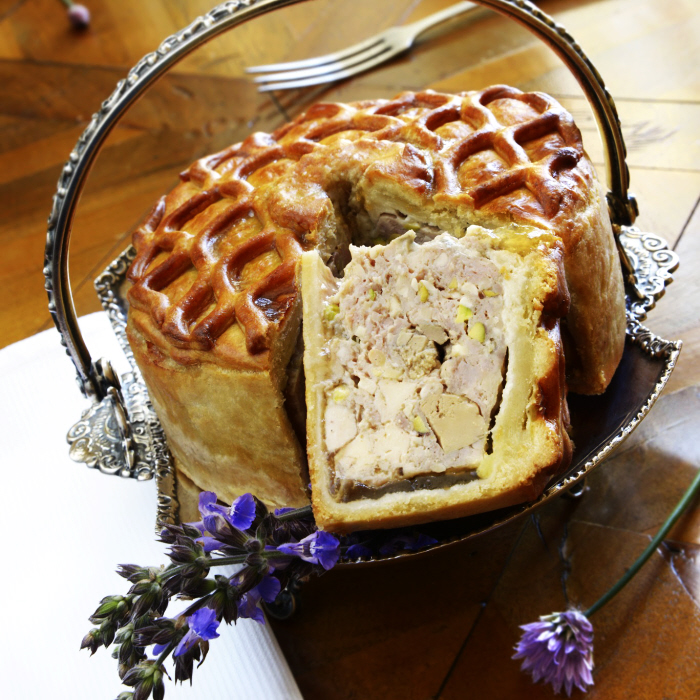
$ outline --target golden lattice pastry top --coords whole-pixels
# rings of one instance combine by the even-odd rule
[[[403,201],[412,211],[451,212],[462,222],[493,225],[513,222],[553,230],[565,237],[581,236],[574,222],[598,195],[591,166],[584,154],[580,134],[571,117],[552,97],[496,85],[480,91],[452,95],[433,92],[404,93],[391,100],[318,104],[272,134],[256,133],[230,148],[199,160],[181,175],[182,183],[160,200],[133,236],[137,254],[130,271],[129,300],[137,327],[179,363],[213,362],[239,368],[264,369],[298,303],[295,275],[300,253],[311,248],[329,249],[348,197],[376,212],[376,200]]]

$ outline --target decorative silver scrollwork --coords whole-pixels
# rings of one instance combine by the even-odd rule
[[[663,294],[666,286],[672,280],[672,274],[678,266],[679,262],[677,254],[668,248],[666,241],[656,234],[642,231],[635,227],[627,226],[621,228],[619,239],[626,251],[636,273],[637,279],[637,287],[643,297],[638,300],[633,300],[628,303],[628,314],[631,320],[641,322]]]
[[[123,476],[131,476],[131,457],[129,452],[127,435],[128,425],[120,404],[111,392],[98,403],[93,403],[83,414],[80,421],[73,426],[67,435],[67,439],[70,446],[69,453],[72,459],[82,462],[107,474],[119,474]]]
[[[665,240],[656,234],[642,231],[635,227],[622,226],[619,239],[633,268],[636,279],[636,293],[627,295],[627,333],[648,355],[655,357],[673,354],[679,346],[677,342],[663,339],[651,332],[642,322],[661,296],[665,293],[665,288],[672,280],[672,274],[678,266],[679,259],[676,253],[669,249]]]

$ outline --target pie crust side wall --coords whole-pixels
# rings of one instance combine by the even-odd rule
[[[164,358],[148,343],[131,314],[127,330],[129,341],[136,355],[155,410],[164,428],[170,449],[178,467],[199,489],[215,491],[221,500],[229,503],[243,492],[251,492],[268,504],[275,507],[308,505],[308,500],[304,476],[306,460],[286,413],[280,378],[271,369],[260,371],[241,371],[210,363],[182,366]],[[251,416],[264,416],[264,420],[251,420]]]

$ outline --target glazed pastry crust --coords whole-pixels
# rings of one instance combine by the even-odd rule
[[[568,434],[569,423],[563,353],[558,320],[568,309],[569,301],[563,270],[561,246],[556,240],[507,234],[491,243],[494,247],[517,251],[523,263],[509,266],[504,285],[505,305],[503,319],[509,358],[502,399],[492,432],[492,453],[484,455],[477,469],[479,479],[445,488],[389,493],[375,499],[340,501],[333,494],[334,465],[324,439],[324,421],[327,394],[325,387],[330,376],[330,357],[326,346],[333,333],[324,321],[324,302],[336,289],[335,280],[316,252],[302,255],[301,284],[304,306],[304,333],[307,410],[307,446],[315,518],[319,527],[336,532],[395,527],[465,516],[537,499],[553,473],[569,465],[573,447]]]
[[[131,269],[129,332],[136,356],[179,465],[199,487],[214,489],[227,499],[249,489],[272,504],[291,497],[285,505],[296,505],[301,497],[293,474],[304,474],[305,456],[284,412],[285,369],[299,334],[299,298],[295,272],[302,252],[316,248],[324,261],[333,261],[351,238],[370,236],[380,214],[394,210],[453,232],[475,223],[491,228],[515,223],[558,235],[563,243],[564,268],[572,303],[565,325],[570,389],[582,393],[602,393],[609,382],[623,351],[625,323],[622,277],[605,204],[572,117],[549,96],[496,85],[481,91],[452,95],[432,92],[404,93],[391,100],[313,105],[307,112],[271,134],[257,133],[224,151],[199,160],[181,175],[182,182],[158,203],[133,236],[137,255]],[[230,437],[231,426],[240,426],[239,440]],[[249,389],[257,393],[255,399],[243,396]],[[225,400],[218,395],[224,390],[232,395]]]
[[[183,474],[201,490],[214,490],[222,501],[230,502],[243,492],[254,492],[274,507],[307,505],[308,501],[304,469],[305,459],[285,409],[283,387],[284,365],[277,371],[233,371],[212,362],[184,366],[167,357],[140,332],[137,313],[132,315],[127,329],[130,345],[139,359],[139,365],[148,387],[151,400],[165,431],[179,474]],[[265,420],[250,420],[251,416],[265,415]]]

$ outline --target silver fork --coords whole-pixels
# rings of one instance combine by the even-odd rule
[[[471,2],[460,2],[408,25],[393,27],[354,45],[334,53],[298,61],[249,67],[245,72],[266,74],[253,79],[261,93],[276,90],[285,90],[332,82],[351,77],[393,58],[411,49],[418,37],[428,29],[462,14],[473,12],[484,8]]]

